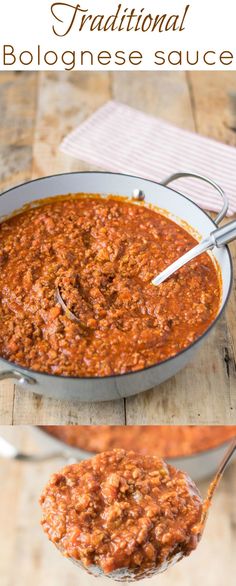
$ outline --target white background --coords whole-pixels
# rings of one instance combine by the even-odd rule
[[[160,14],[168,13],[173,14],[183,13],[186,4],[190,3],[190,9],[186,19],[186,30],[182,32],[169,31],[164,33],[152,32],[79,32],[75,22],[73,30],[65,37],[57,37],[52,30],[53,23],[59,28],[50,11],[52,0],[0,0],[0,70],[24,69],[28,70],[43,69],[66,69],[61,60],[62,51],[76,51],[78,57],[75,69],[85,69],[102,70],[115,69],[119,70],[126,69],[160,70],[169,69],[207,69],[236,70],[236,44],[235,40],[236,8],[235,0],[192,0],[187,1],[179,0],[121,0],[122,8],[126,7],[140,9],[145,7],[145,13]],[[140,65],[132,66],[129,62],[122,66],[114,65],[114,58],[108,66],[99,65],[96,58],[97,53],[102,50],[110,51],[112,54],[121,49],[128,53],[133,50],[140,50],[143,54],[143,59]],[[115,13],[119,2],[114,0],[80,0],[80,8],[88,8],[90,13],[111,15]],[[168,63],[159,67],[154,64],[154,55],[156,50],[161,50],[167,53],[173,50],[183,50],[183,64],[174,66]],[[52,66],[47,66],[42,57],[41,66],[37,62],[37,45],[41,45],[41,56],[47,51],[54,50],[58,55],[58,62]],[[3,66],[3,45],[4,45],[13,45],[17,59],[15,65]],[[82,50],[90,50],[95,54],[94,66],[81,67],[79,55]],[[34,60],[28,67],[19,63],[19,55],[21,51],[31,51],[34,55]],[[212,66],[204,64],[202,54],[209,50],[216,50],[216,64]],[[229,65],[222,65],[219,60],[219,54],[223,51],[231,51],[234,55],[233,63]],[[185,55],[188,49],[193,59],[197,48],[199,52],[199,63],[194,66],[187,65]],[[71,4],[76,5],[75,0],[67,0]]]

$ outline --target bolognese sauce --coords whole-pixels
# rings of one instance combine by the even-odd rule
[[[113,375],[140,370],[170,358],[186,348],[206,331],[218,313],[221,295],[221,284],[217,268],[209,254],[205,253],[183,267],[159,287],[151,285],[152,278],[196,244],[195,238],[184,228],[152,208],[119,198],[78,195],[54,198],[37,207],[27,209],[0,223],[0,353],[3,358],[33,370],[59,375],[84,377]],[[63,304],[57,299],[59,290]]]
[[[53,475],[43,492],[40,501],[43,511],[42,526],[49,539],[58,547],[62,554],[92,572],[99,570],[117,580],[132,580],[144,578],[164,570],[171,564],[190,554],[196,547],[200,538],[200,529],[202,510],[202,499],[195,485],[185,473],[174,468],[155,456],[139,455],[134,452],[118,449],[102,453],[89,460],[65,467],[61,472]]]

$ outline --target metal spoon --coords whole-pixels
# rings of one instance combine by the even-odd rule
[[[84,334],[90,332],[90,328],[85,324],[78,318],[76,316],[67,306],[62,297],[60,288],[59,285],[56,289],[56,299],[57,301],[61,306],[65,314],[70,320],[75,322],[79,325],[81,329]]]
[[[189,251],[183,255],[158,275],[152,280],[152,284],[156,286],[159,285],[168,278],[179,269],[187,263],[202,253],[208,250],[212,250],[215,246],[219,248],[234,240],[236,237],[236,220],[226,224],[226,225],[211,232],[209,236],[205,238],[198,244]]]

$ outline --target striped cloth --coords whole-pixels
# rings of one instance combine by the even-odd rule
[[[106,170],[140,176],[157,181],[161,181],[170,174],[180,171],[190,171],[204,175],[212,179],[222,187],[227,195],[230,203],[228,215],[232,215],[236,210],[236,149],[227,145],[179,128],[121,103],[113,101],[109,101],[63,140],[60,150],[69,155]],[[180,179],[176,184],[177,189],[188,195],[202,207],[208,210],[217,211],[221,208],[221,198],[213,188],[193,179]]]

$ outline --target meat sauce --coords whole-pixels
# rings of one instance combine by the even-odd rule
[[[49,539],[56,545],[63,555],[97,575],[101,572],[117,580],[134,580],[144,578],[165,570],[171,564],[190,554],[196,547],[201,535],[200,529],[203,503],[197,488],[186,474],[165,463],[162,459],[155,456],[146,456],[118,449],[112,451],[104,452],[87,461],[68,466],[58,473],[53,475],[43,492],[40,501],[43,511],[42,526]]]
[[[2,223],[0,229],[0,353],[3,358],[27,368],[58,375],[86,377],[111,375],[140,370],[173,356],[186,348],[208,328],[218,313],[221,295],[221,285],[217,269],[208,253],[203,254],[187,265],[158,287],[151,285],[152,278],[197,243],[183,227],[151,208],[114,197],[107,198],[78,195],[54,198],[36,208],[27,209]],[[68,311],[60,304],[56,295],[57,287]],[[70,318],[69,311],[74,315],[75,320]]]
[[[46,426],[41,429],[66,443],[74,447],[93,452],[100,452],[117,448],[122,448],[126,450],[133,450],[139,453],[160,456],[167,458],[173,458],[192,455],[192,454],[215,448],[236,436],[236,426],[128,426],[97,425],[95,426]]]

